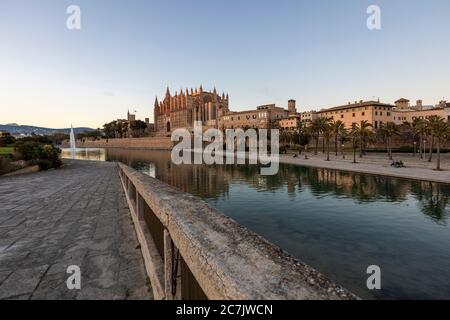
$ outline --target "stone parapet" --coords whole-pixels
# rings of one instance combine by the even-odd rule
[[[151,236],[145,243],[141,243],[141,248],[149,251],[143,252],[150,278],[157,282],[154,286],[157,290],[154,298],[165,299],[194,299],[203,295],[209,299],[256,300],[277,299],[312,300],[321,299],[356,299],[356,296],[331,281],[314,269],[306,265],[209,205],[201,199],[190,194],[181,192],[158,180],[145,175],[119,162],[119,171],[134,219],[138,235],[144,235],[142,228],[149,228]],[[139,241],[146,241],[144,236],[139,236]]]

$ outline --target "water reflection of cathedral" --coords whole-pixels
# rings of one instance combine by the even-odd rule
[[[450,214],[450,185],[402,179],[396,179],[382,176],[361,174],[334,170],[309,168],[292,165],[280,165],[279,174],[272,176],[260,176],[260,167],[252,165],[215,165],[211,166],[199,165],[174,165],[171,161],[169,152],[159,151],[151,152],[147,151],[110,149],[107,157],[116,159],[135,167],[144,164],[153,163],[156,177],[182,191],[191,193],[206,199],[212,199],[229,196],[230,184],[242,182],[257,190],[270,191],[287,191],[289,195],[294,197],[301,191],[307,189],[315,196],[331,195],[347,197],[361,203],[378,201],[403,202],[412,197],[418,201],[421,211],[426,215],[436,221],[444,221]]]

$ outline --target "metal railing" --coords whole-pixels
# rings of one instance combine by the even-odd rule
[[[186,299],[190,300],[203,299],[352,299],[357,298],[353,294],[333,283],[317,271],[302,263],[220,212],[208,206],[203,200],[187,193],[181,192],[158,180],[145,175],[119,162],[119,173],[125,192],[143,256],[147,273],[150,279],[155,299]]]

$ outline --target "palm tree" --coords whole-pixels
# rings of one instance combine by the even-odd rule
[[[330,161],[330,141],[333,135],[334,129],[333,131],[333,126],[331,122],[329,122],[325,124],[325,125],[322,132],[324,141],[326,141],[327,149],[327,156],[326,161]]]
[[[432,116],[429,122],[431,133],[432,131],[432,136],[436,139],[437,157],[437,161],[436,170],[441,170],[441,161],[440,152],[441,142],[446,139],[450,137],[450,127],[448,123],[446,122],[444,118],[437,116]]]
[[[350,140],[349,133],[349,131],[345,128],[344,127],[340,134],[339,138],[339,142],[341,151],[342,159],[345,159],[345,152],[344,147],[346,142]]]
[[[307,126],[301,121],[299,119],[297,122],[295,133],[296,131],[295,139],[297,144],[298,142],[299,146],[299,153],[301,154],[302,149],[300,148],[305,148],[308,143],[310,138]]]
[[[380,129],[381,134],[385,137],[388,155],[391,161],[393,157],[392,152],[392,137],[399,134],[399,127],[393,122],[388,122],[384,125]]]
[[[353,123],[349,134],[350,134],[352,144],[353,152],[353,163],[357,163],[356,160],[356,151],[358,147],[359,142],[361,139],[361,132],[359,124]]]
[[[436,115],[431,115],[427,120],[427,133],[428,131],[430,141],[429,154],[428,162],[430,162],[432,161],[433,149],[434,149],[435,137],[433,128],[436,126],[439,121],[442,118]]]
[[[415,136],[419,136],[420,141],[419,142],[419,150],[420,158],[423,159],[423,154],[424,144],[423,146],[424,136],[426,131],[427,123],[426,121],[422,119],[416,118],[413,122],[412,127],[412,131],[414,135]]]
[[[313,121],[310,127],[310,133],[313,138],[314,138],[315,142],[315,147],[314,154],[316,155],[318,154],[318,150],[319,138],[323,131],[329,121],[329,119],[324,117],[319,117]]]
[[[399,129],[402,143],[405,145],[407,145],[412,141],[414,145],[413,146],[413,156],[415,156],[415,144],[416,146],[415,140],[415,136],[412,129],[412,125],[410,122],[406,121],[404,121],[400,126],[399,124]]]
[[[367,140],[368,137],[372,135],[372,124],[371,124],[366,120],[362,120],[359,126],[360,133],[359,136],[360,140],[359,142],[360,144],[359,149],[360,155],[359,153],[360,158],[362,158],[364,151],[365,144]]]
[[[335,152],[335,156],[338,156],[338,144],[340,139],[339,138],[346,133],[345,124],[340,120],[336,120],[338,121],[333,120],[331,124],[332,124],[332,129],[334,134]]]

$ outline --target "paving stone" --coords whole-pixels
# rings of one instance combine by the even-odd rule
[[[0,178],[0,202],[3,206],[0,210],[0,299],[148,299],[152,296],[147,292],[145,270],[140,250],[136,250],[137,242],[115,163],[64,160],[65,165],[60,169],[19,176]],[[71,265],[78,265],[81,270],[81,290],[68,290],[66,282],[68,277],[67,268]]]
[[[32,293],[38,285],[45,272],[48,268],[48,265],[44,265],[42,266],[25,269],[20,269],[15,271],[1,284],[0,289],[0,299],[14,298],[14,297]]]

